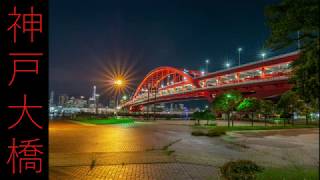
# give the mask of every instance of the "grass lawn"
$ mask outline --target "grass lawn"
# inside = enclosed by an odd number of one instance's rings
[[[114,118],[102,119],[80,119],[79,121],[86,123],[94,124],[99,125],[116,124],[125,124],[134,123],[134,120],[130,118],[118,118],[112,117]]]
[[[295,168],[291,167],[293,168],[267,168],[262,172],[257,174],[257,180],[302,180],[318,180],[319,178],[319,169],[317,168],[308,168],[310,169],[304,168]]]
[[[229,128],[226,126],[194,126],[194,129],[214,129],[219,128],[224,129],[227,131],[239,131],[256,130],[271,130],[284,129],[288,129],[305,128],[317,128],[320,126],[314,125],[293,125],[295,126],[289,125],[285,125],[287,126],[232,126],[234,127],[230,126]]]
[[[230,126],[229,128],[226,126],[193,126],[193,130],[191,134],[195,136],[207,136],[211,137],[220,136],[226,134],[226,132],[231,131],[241,131],[260,130],[272,130],[287,129],[306,128],[318,128],[318,126],[314,125],[299,125],[291,126],[293,125],[289,125],[287,126],[232,126],[234,127]]]

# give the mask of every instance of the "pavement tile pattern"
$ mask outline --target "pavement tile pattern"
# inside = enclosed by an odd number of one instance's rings
[[[219,168],[226,162],[231,160],[244,159],[252,160],[263,166],[284,166],[291,165],[314,166],[319,166],[319,129],[277,131],[245,133],[230,133],[226,136],[215,138],[190,136],[191,128],[181,121],[168,123],[163,121],[149,122],[140,122],[129,125],[103,125],[95,126],[75,123],[68,121],[55,121],[50,123],[49,130],[50,153],[49,155],[50,179],[56,180],[83,179],[133,179],[156,179],[181,180],[195,179],[199,180],[216,179],[220,179],[219,174]]]

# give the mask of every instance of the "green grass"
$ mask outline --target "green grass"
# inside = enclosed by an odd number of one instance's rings
[[[80,119],[79,121],[81,122],[93,124],[100,125],[117,124],[125,124],[134,123],[134,120],[130,118],[118,118],[112,117],[114,118],[102,119]]]
[[[230,126],[229,128],[226,126],[218,126],[214,127],[206,126],[194,126],[194,129],[213,129],[218,128],[225,129],[227,131],[240,131],[257,130],[270,130],[285,129],[289,129],[306,128],[318,128],[318,126],[316,125],[299,125],[291,126],[293,125],[279,126],[251,126],[247,125],[249,126]]]
[[[266,168],[262,173],[258,173],[257,176],[257,180],[302,180],[318,180],[319,178],[319,173],[318,168]]]

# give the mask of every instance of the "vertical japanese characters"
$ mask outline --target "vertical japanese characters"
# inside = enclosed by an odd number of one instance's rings
[[[1,138],[2,144],[6,144],[6,150],[1,149],[0,154],[2,161],[6,155],[6,162],[0,162],[6,164],[6,171],[0,168],[0,178],[9,172],[11,177],[35,176],[42,176],[43,170],[47,169],[48,143],[47,145],[48,138],[47,134],[48,129],[47,104],[44,103],[46,100],[48,72],[47,62],[48,52],[47,48],[46,31],[43,26],[47,18],[47,9],[42,8],[49,2],[37,1],[33,0],[27,1],[18,0],[13,2],[5,0],[1,7],[3,11],[1,15],[1,21],[6,23],[1,24],[2,28],[2,35],[1,49],[0,53],[3,53],[0,60],[3,67],[0,69],[1,83],[1,95],[2,101],[0,111],[0,122],[1,130],[5,131],[7,138]],[[3,43],[8,43],[5,47]]]

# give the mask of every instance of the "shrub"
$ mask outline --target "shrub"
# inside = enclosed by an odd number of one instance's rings
[[[252,180],[256,179],[256,174],[259,172],[263,171],[263,168],[259,166],[253,162],[248,160],[239,160],[237,161],[231,161],[224,164],[220,169],[221,173],[222,173],[223,177],[229,180]]]
[[[205,132],[198,130],[194,130],[194,132],[193,130],[191,134],[194,136],[204,136],[207,134]]]
[[[226,129],[225,128],[215,127],[215,128],[208,130],[207,136],[212,137],[224,135],[226,134]]]

